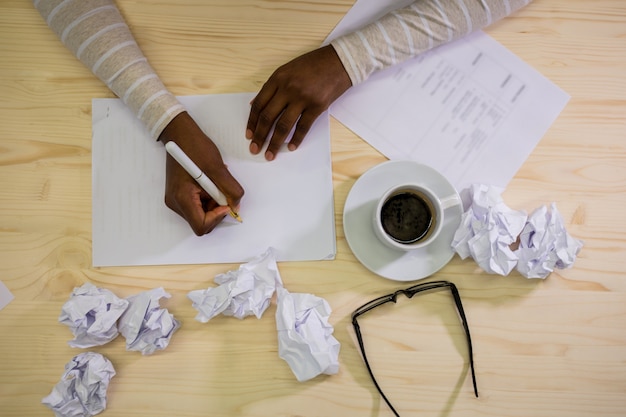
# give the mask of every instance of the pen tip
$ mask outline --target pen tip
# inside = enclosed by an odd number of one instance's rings
[[[231,216],[235,219],[240,223],[242,223],[242,220],[240,216],[236,212],[231,210]]]

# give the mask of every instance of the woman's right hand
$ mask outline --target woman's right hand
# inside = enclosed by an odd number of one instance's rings
[[[187,221],[196,235],[201,236],[210,232],[217,226],[230,211],[230,207],[237,210],[245,191],[230,173],[223,161],[218,149],[211,139],[210,140],[186,111],[176,116],[161,133],[159,140],[165,144],[172,139],[213,182],[222,192],[226,196],[229,206],[219,206],[177,162],[167,153],[166,170],[165,204]]]

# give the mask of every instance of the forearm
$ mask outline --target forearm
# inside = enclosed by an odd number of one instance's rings
[[[35,0],[34,4],[47,23],[70,51],[132,109],[137,116],[147,127],[152,137],[157,138],[168,123],[177,115],[185,110],[179,102],[164,86],[141,51],[123,18],[112,0]]]
[[[351,79],[353,85],[363,82],[374,72],[404,61],[445,43],[455,40],[472,32],[486,27],[525,6],[533,0],[417,0],[410,5],[386,15],[379,20],[357,31],[334,40],[331,44],[335,49]]]

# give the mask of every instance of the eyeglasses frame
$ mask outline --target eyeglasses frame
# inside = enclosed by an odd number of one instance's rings
[[[473,350],[469,328],[459,292],[455,284],[448,281],[440,280],[421,283],[404,289],[400,289],[392,293],[374,299],[357,308],[351,315],[352,324],[356,334],[359,348],[369,374],[377,390],[385,402],[393,412],[395,416],[399,417],[398,413],[389,400],[377,382],[367,358],[360,326],[357,319],[364,314],[376,308],[389,302],[397,303],[397,298],[401,293],[410,299],[416,294],[432,290],[444,288],[448,288],[451,292],[455,301],[455,305],[465,331],[468,349],[469,362],[472,376],[472,380],[475,397],[478,398],[478,392],[475,374],[473,355]]]

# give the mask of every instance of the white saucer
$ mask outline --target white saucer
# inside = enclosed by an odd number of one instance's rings
[[[436,240],[426,247],[405,252],[392,249],[382,243],[376,236],[373,229],[373,218],[377,200],[383,193],[396,184],[409,182],[421,184],[428,187],[441,199],[458,193],[445,177],[431,167],[411,161],[387,161],[368,170],[356,181],[349,193],[344,207],[343,220],[344,232],[348,243],[356,258],[369,270],[385,278],[398,281],[411,281],[421,279],[432,275],[448,263],[454,255],[451,245],[456,230],[460,223],[463,210],[462,205],[455,205],[446,209],[442,229]]]

